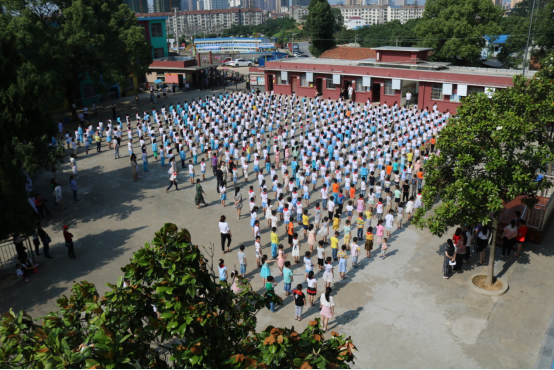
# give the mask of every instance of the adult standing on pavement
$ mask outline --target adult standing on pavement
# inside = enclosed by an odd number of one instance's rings
[[[523,242],[524,242],[526,237],[527,231],[528,230],[524,220],[520,218],[517,222],[518,232],[516,239],[517,247],[517,251],[515,255],[516,259],[517,258],[521,257],[522,248]]]
[[[60,211],[67,208],[66,207],[63,201],[62,194],[62,190],[61,185],[60,185],[57,183],[55,183],[54,192],[55,201],[58,206],[59,206],[60,210]]]
[[[66,246],[68,249],[68,254],[69,258],[77,259],[74,252],[73,235],[74,234],[69,233],[68,228],[70,227],[67,225],[63,225],[63,234],[65,241]]]
[[[502,258],[510,256],[510,252],[515,243],[518,232],[515,219],[512,219],[510,223],[504,229],[502,237],[503,244],[502,245],[502,252],[501,256]]]
[[[44,230],[40,222],[37,222],[37,234],[39,237],[42,243],[44,256],[49,259],[54,258],[50,256],[49,251],[49,246],[51,242],[51,238],[49,236]]]
[[[220,217],[219,226],[221,237],[221,247],[224,254],[228,252],[230,252],[230,246],[232,239],[232,235],[230,230],[229,225],[226,221],[226,217],[223,215]],[[225,240],[227,240],[227,249],[225,249]]]
[[[133,153],[130,158],[130,162],[134,181],[135,183],[138,179],[138,166],[135,153],[134,155]]]
[[[447,245],[445,249],[445,252],[443,266],[443,276],[446,280],[447,279],[451,276],[452,272],[452,267],[451,262],[455,262],[456,258],[456,250],[453,243],[451,239],[447,239]]]
[[[479,262],[477,263],[482,266],[485,262],[486,249],[491,233],[489,229],[488,225],[485,225],[477,229],[477,240],[476,242],[477,246],[477,250],[480,254]]]
[[[120,158],[119,150],[121,141],[121,138],[118,136],[116,136],[114,142],[114,159],[116,159]]]
[[[234,199],[233,197],[234,203],[234,207],[237,211],[237,219],[240,219],[241,215],[241,211],[243,204],[243,200],[242,196],[240,192],[240,187],[236,187],[235,190]]]
[[[218,164],[218,160],[216,152],[214,151],[213,155],[211,159],[211,163],[212,169],[214,176],[216,175],[217,166]],[[219,188],[219,183],[217,187]]]
[[[327,287],[325,293],[322,294],[320,300],[320,313],[322,317],[322,321],[323,331],[326,331],[329,320],[333,317],[334,313],[334,302],[333,297],[331,297],[332,288]]]
[[[196,182],[196,188],[195,203],[198,209],[200,208],[200,204],[202,204],[207,207],[207,203],[205,201],[204,196],[205,194],[202,187],[200,183],[200,179],[197,179]]]
[[[220,192],[219,190],[220,186],[224,184],[223,172],[221,168],[217,168],[215,171],[215,175],[217,180],[217,187],[216,189],[218,193]]]
[[[409,108],[412,96],[411,92],[408,90],[406,93],[406,107],[408,107]]]
[[[75,180],[73,175],[70,176],[70,182],[69,180],[71,191],[72,189],[73,197],[73,202],[74,204],[78,202],[79,200],[77,197],[77,185],[76,180]]]

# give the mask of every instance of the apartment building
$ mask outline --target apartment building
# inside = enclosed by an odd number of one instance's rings
[[[151,16],[162,16],[167,18],[166,25],[167,34],[176,35],[190,35],[201,32],[215,33],[220,32],[224,29],[230,28],[233,24],[254,25],[262,24],[263,18],[263,12],[260,8],[248,9],[233,8],[229,9],[199,10],[194,11],[177,12],[177,18],[175,18],[175,13],[160,13],[148,14]]]
[[[300,23],[305,22],[305,18],[308,14],[308,7],[306,6],[291,6],[290,9],[290,14],[293,19]]]
[[[365,19],[367,25],[381,24],[395,20],[399,20],[402,24],[411,19],[421,18],[425,7],[423,6],[407,5],[403,6],[389,5],[334,5],[331,7],[335,7],[341,10],[341,13],[346,22],[347,19],[355,17],[359,17]]]

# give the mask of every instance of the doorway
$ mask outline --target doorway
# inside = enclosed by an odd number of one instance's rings
[[[317,96],[321,96],[322,94],[322,78],[317,78],[316,81],[316,88]]]
[[[297,90],[297,86],[298,80],[296,77],[292,77],[291,82],[291,93],[294,94],[295,94]]]
[[[271,92],[272,90],[273,92],[273,81],[274,75],[267,75],[267,91]]]
[[[380,87],[381,87],[380,83],[373,83],[372,86],[371,90],[372,94],[372,98],[371,99],[372,103],[376,103],[380,102]]]

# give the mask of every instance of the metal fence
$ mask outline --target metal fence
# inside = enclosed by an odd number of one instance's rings
[[[0,242],[0,267],[1,277],[3,278],[7,275],[11,274],[15,274],[15,266],[18,262],[16,249],[12,239]],[[31,238],[27,238],[24,242],[25,247],[26,246],[27,250],[26,250],[31,260],[36,261],[34,253],[34,246],[32,245]]]

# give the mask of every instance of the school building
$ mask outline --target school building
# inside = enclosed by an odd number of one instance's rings
[[[390,105],[397,103],[402,105],[406,104],[406,94],[409,90],[412,95],[411,104],[417,104],[419,108],[431,107],[436,103],[439,110],[455,113],[463,98],[474,92],[493,94],[496,89],[503,89],[513,85],[513,76],[523,72],[519,70],[452,66],[450,63],[428,61],[431,48],[405,47],[379,47],[371,49],[365,48],[337,47],[332,54],[327,52],[319,58],[291,58],[268,61],[264,67],[252,67],[250,72],[261,72],[265,75],[265,91],[273,91],[277,94],[295,95],[310,97],[320,96],[324,98],[339,99],[341,87],[347,90],[351,85],[354,91],[353,98],[356,102],[365,103],[369,97],[371,102]],[[536,71],[527,71],[526,77],[531,78]],[[325,54],[336,56],[333,58],[325,58]],[[374,54],[366,52],[373,49]],[[375,56],[367,59],[367,55]]]

